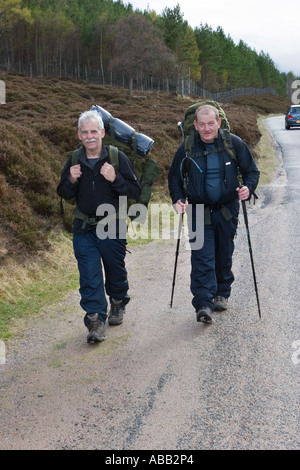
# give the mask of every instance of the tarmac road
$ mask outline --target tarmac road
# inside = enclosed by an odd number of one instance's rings
[[[298,186],[300,130],[285,131],[283,117],[266,120],[276,140],[279,168],[272,183],[258,192],[259,200],[254,206],[247,206],[251,239],[262,315],[259,319],[245,228],[241,211],[234,260],[235,279],[228,309],[225,313],[214,313],[214,324],[197,324],[189,290],[190,255],[182,242],[179,255],[173,309],[169,307],[176,245],[176,240],[158,240],[138,248],[132,247],[127,259],[132,299],[128,307],[124,323],[117,327],[107,327],[107,341],[97,346],[87,345],[77,291],[60,303],[46,310],[37,318],[24,322],[23,331],[7,344],[7,364],[0,366],[1,413],[0,420],[0,449],[75,449],[128,450],[165,450],[186,451],[205,450],[244,450],[265,449],[294,450],[300,448],[299,409],[300,362],[299,293],[299,199]]]

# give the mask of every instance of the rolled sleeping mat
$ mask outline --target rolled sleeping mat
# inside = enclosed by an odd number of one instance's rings
[[[112,140],[112,145],[115,139],[124,144],[135,150],[135,145],[138,156],[145,156],[149,153],[153,146],[154,140],[146,135],[141,133],[137,133],[134,129],[123,121],[117,118],[115,118],[108,112],[103,108],[98,105],[93,105],[91,110],[95,110],[101,115],[106,132],[111,136]]]

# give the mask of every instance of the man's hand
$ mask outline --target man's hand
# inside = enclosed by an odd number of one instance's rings
[[[175,205],[175,208],[176,212],[180,214],[181,213],[185,213],[186,209],[187,204],[188,206],[188,201],[183,202],[180,200],[178,200]]]
[[[81,168],[80,164],[78,164],[70,167],[70,180],[72,184],[76,183],[81,176],[82,172],[81,173]]]
[[[246,200],[248,199],[250,195],[250,191],[248,187],[246,186],[242,186],[237,188],[238,194],[239,199],[242,200]]]
[[[116,176],[115,170],[113,166],[106,162],[102,165],[102,166],[100,170],[100,174],[104,176],[104,177],[107,181],[112,182],[115,180]]]

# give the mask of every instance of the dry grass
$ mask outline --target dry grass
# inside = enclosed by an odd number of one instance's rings
[[[13,257],[8,257],[4,266],[0,266],[0,276],[1,280],[0,289],[0,338],[4,340],[9,338],[14,330],[18,319],[37,314],[45,305],[49,305],[62,299],[71,290],[78,288],[78,272],[76,262],[73,255],[72,244],[70,235],[62,231],[57,235],[53,234],[51,240],[50,249],[42,252],[31,257],[27,256],[25,261],[21,263]]]
[[[47,287],[52,282],[56,283],[63,282],[61,276],[62,272],[66,272],[70,269],[73,272],[77,272],[77,266],[73,254],[72,243],[70,235],[62,231],[58,234],[53,233],[49,249],[28,257],[21,265],[17,260],[12,257],[8,258],[6,263],[0,267],[0,276],[1,280],[0,291],[0,300],[9,301],[13,303],[17,298],[26,298],[26,291],[31,287],[33,283],[39,283],[43,284]]]
[[[260,181],[260,185],[264,185],[269,183],[278,171],[278,163],[274,147],[273,148],[271,137],[268,131],[263,122],[265,116],[260,115],[258,118],[258,126],[262,134],[261,138],[255,149],[255,151],[259,156]]]

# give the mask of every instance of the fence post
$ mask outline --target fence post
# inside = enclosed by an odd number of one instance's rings
[[[4,81],[2,80],[0,80],[0,104],[6,104],[6,86]]]

